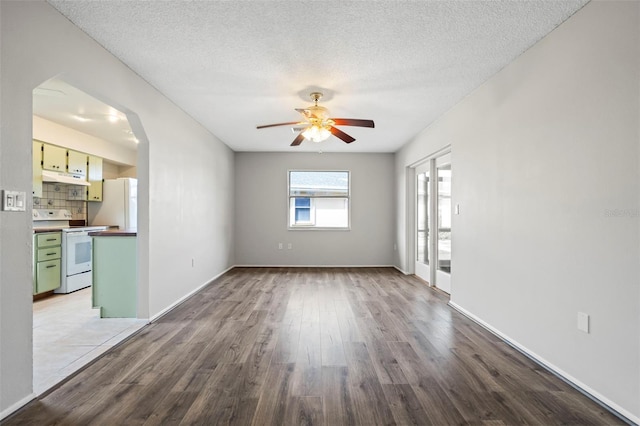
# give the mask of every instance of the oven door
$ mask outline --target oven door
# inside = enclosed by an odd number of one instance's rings
[[[80,231],[76,232],[66,232],[66,250],[65,254],[66,270],[67,276],[70,276],[85,272],[91,271],[92,267],[92,239],[86,231]]]

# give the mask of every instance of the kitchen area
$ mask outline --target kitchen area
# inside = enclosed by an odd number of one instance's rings
[[[34,393],[41,394],[144,326],[148,321],[136,318],[137,270],[136,236],[137,218],[136,140],[124,114],[92,97],[61,80],[49,80],[34,90],[33,141],[33,305]]]

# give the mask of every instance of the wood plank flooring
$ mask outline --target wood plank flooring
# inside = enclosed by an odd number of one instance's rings
[[[423,282],[389,268],[236,268],[124,343],[116,347],[47,396],[33,402],[2,423],[8,425],[147,425],[186,424],[283,425],[428,425],[473,424],[502,425],[529,424],[549,425],[558,424],[625,424],[490,333],[447,306],[448,296],[427,287]]]

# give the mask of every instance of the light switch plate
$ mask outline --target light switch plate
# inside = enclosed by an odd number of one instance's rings
[[[26,211],[26,192],[16,191],[3,190],[2,195],[2,207],[3,211]]]
[[[578,313],[577,322],[578,330],[582,331],[586,333],[589,333],[589,315],[585,313],[579,312]]]

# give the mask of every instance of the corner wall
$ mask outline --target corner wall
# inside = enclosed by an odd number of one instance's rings
[[[230,149],[55,10],[43,1],[0,1],[0,189],[17,190],[31,194],[32,90],[47,79],[58,77],[125,113],[140,141],[138,156],[139,202],[138,257],[141,284],[138,310],[141,317],[152,317],[233,265],[233,178],[234,154]],[[32,260],[31,199],[25,212],[0,212],[0,419],[32,399]],[[208,212],[207,221],[202,221],[202,212]]]
[[[444,146],[451,145],[453,165],[453,203],[460,203],[460,215],[453,217],[451,302],[542,360],[635,422],[640,420],[640,182],[639,164],[640,2],[593,1],[484,84],[396,154],[397,240],[404,249],[397,259],[399,268],[410,269],[412,260],[406,248],[411,246],[406,174],[408,166]],[[577,330],[577,312],[590,314],[590,334]]]
[[[392,265],[394,212],[393,205],[393,154],[281,153],[263,153],[244,152],[236,154],[236,220],[235,224],[236,260],[237,265],[354,265]],[[351,230],[288,230],[287,224],[288,216],[287,171],[296,169],[309,170],[351,170]],[[283,250],[278,250],[278,243],[283,243]],[[292,243],[292,250],[287,249],[288,243]]]

